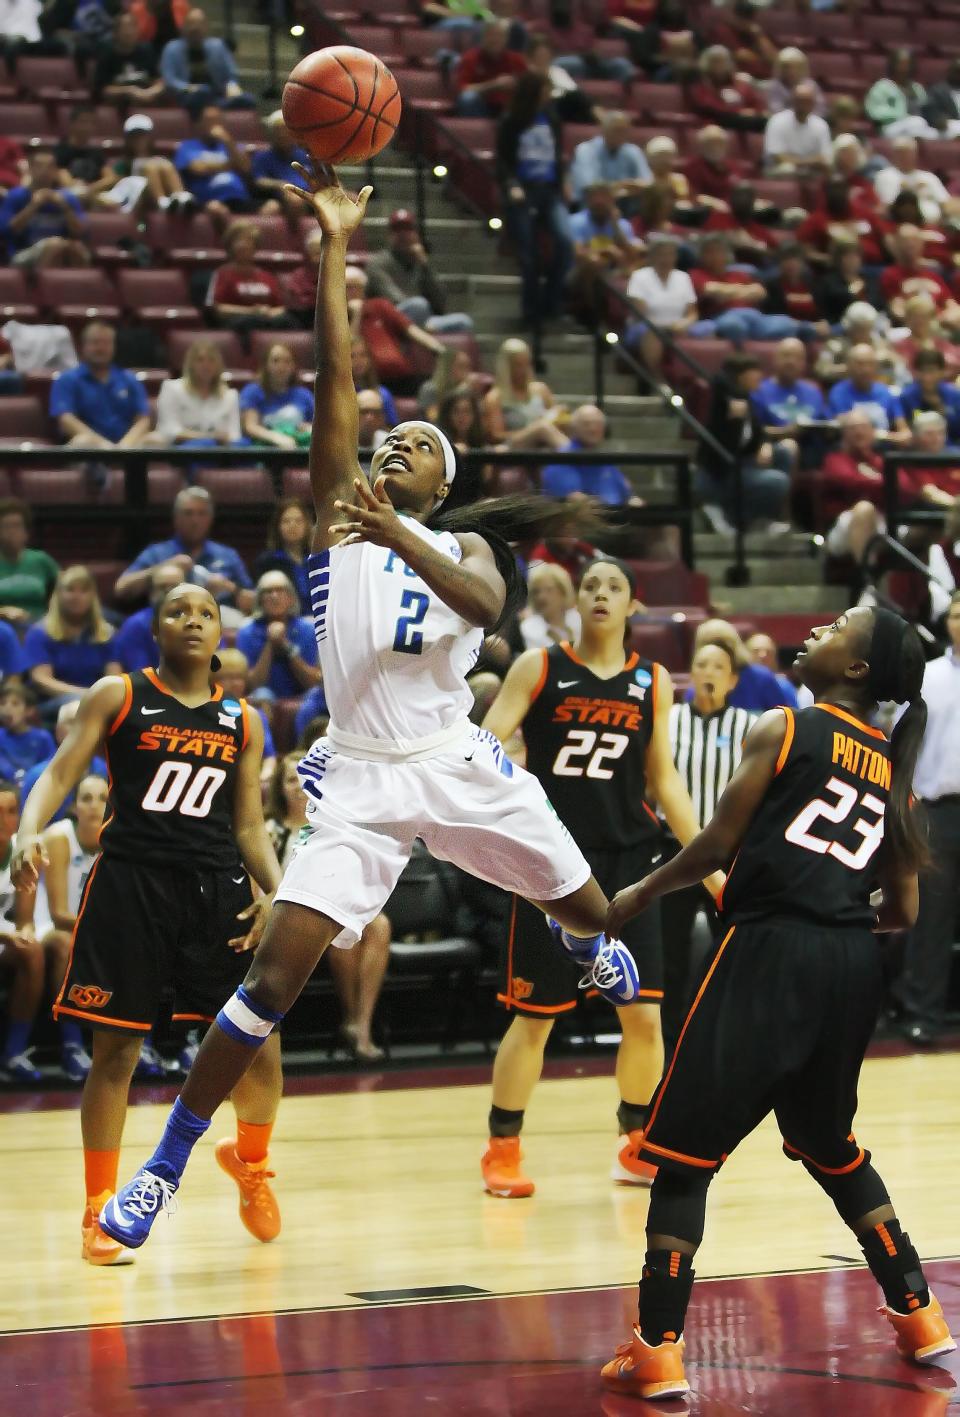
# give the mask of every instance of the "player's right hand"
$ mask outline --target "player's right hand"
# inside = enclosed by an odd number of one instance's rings
[[[39,835],[33,835],[18,841],[11,863],[11,881],[16,889],[34,891],[39,883],[41,869],[50,863],[44,849],[42,839]]]
[[[350,235],[362,222],[368,201],[373,191],[372,186],[365,186],[356,197],[345,192],[332,166],[314,161],[312,172],[299,163],[291,164],[308,182],[308,191],[294,184],[285,184],[284,191],[311,207],[324,235],[332,237]]]

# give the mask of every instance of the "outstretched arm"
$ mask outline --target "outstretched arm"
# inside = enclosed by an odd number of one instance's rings
[[[345,193],[332,169],[318,166],[313,174],[299,168],[310,185],[307,191],[288,183],[285,191],[311,208],[323,233],[315,319],[315,403],[310,455],[310,478],[317,519],[312,550],[324,551],[340,539],[330,531],[334,501],[351,493],[355,477],[362,476],[358,462],[359,422],[351,359],[351,336],[345,284],[346,253],[351,235],[362,220],[372,188],[366,186],[356,199]]]

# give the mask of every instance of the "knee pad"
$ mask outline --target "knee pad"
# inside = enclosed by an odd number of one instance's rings
[[[283,1015],[268,1009],[252,998],[242,984],[217,1014],[216,1025],[232,1039],[252,1048],[261,1047]]]
[[[647,1224],[647,1235],[672,1236],[698,1247],[703,1237],[706,1197],[714,1172],[706,1170],[682,1174],[660,1169],[651,1192]]]
[[[870,1154],[865,1151],[862,1163],[854,1170],[838,1175],[828,1174],[806,1159],[802,1162],[804,1167],[830,1198],[844,1222],[849,1226],[872,1211],[889,1204],[889,1195],[882,1180],[870,1163]]]

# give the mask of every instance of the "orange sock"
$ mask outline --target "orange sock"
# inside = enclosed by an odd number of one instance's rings
[[[84,1162],[86,1193],[88,1199],[97,1197],[104,1192],[114,1193],[116,1189],[119,1159],[119,1149],[111,1150],[93,1150],[84,1148]]]
[[[257,1163],[265,1160],[274,1123],[259,1124],[237,1121],[237,1154],[240,1160],[246,1163]]]

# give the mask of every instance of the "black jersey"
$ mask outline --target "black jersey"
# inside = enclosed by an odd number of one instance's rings
[[[889,742],[881,732],[833,706],[816,705],[796,714],[786,708],[787,729],[775,776],[746,833],[718,903],[726,920],[742,920],[777,914],[804,917],[823,925],[871,925],[876,917],[868,899],[875,886],[876,854],[883,838],[884,816],[891,780]]]
[[[606,680],[594,674],[566,644],[543,651],[543,666],[539,686],[522,725],[527,751],[527,769],[539,779],[558,814],[582,848],[622,849],[656,838],[660,831],[657,818],[646,803],[646,754],[651,739],[656,703],[656,665],[630,653],[621,672]]]
[[[147,866],[167,864],[206,869],[236,866],[240,859],[233,832],[234,797],[239,759],[248,737],[248,708],[244,700],[224,699],[219,685],[208,702],[193,709],[183,704],[164,687],[154,671],[147,669],[127,677],[124,704],[107,732],[106,749],[110,786],[107,816],[100,838],[104,856],[140,862]]]

